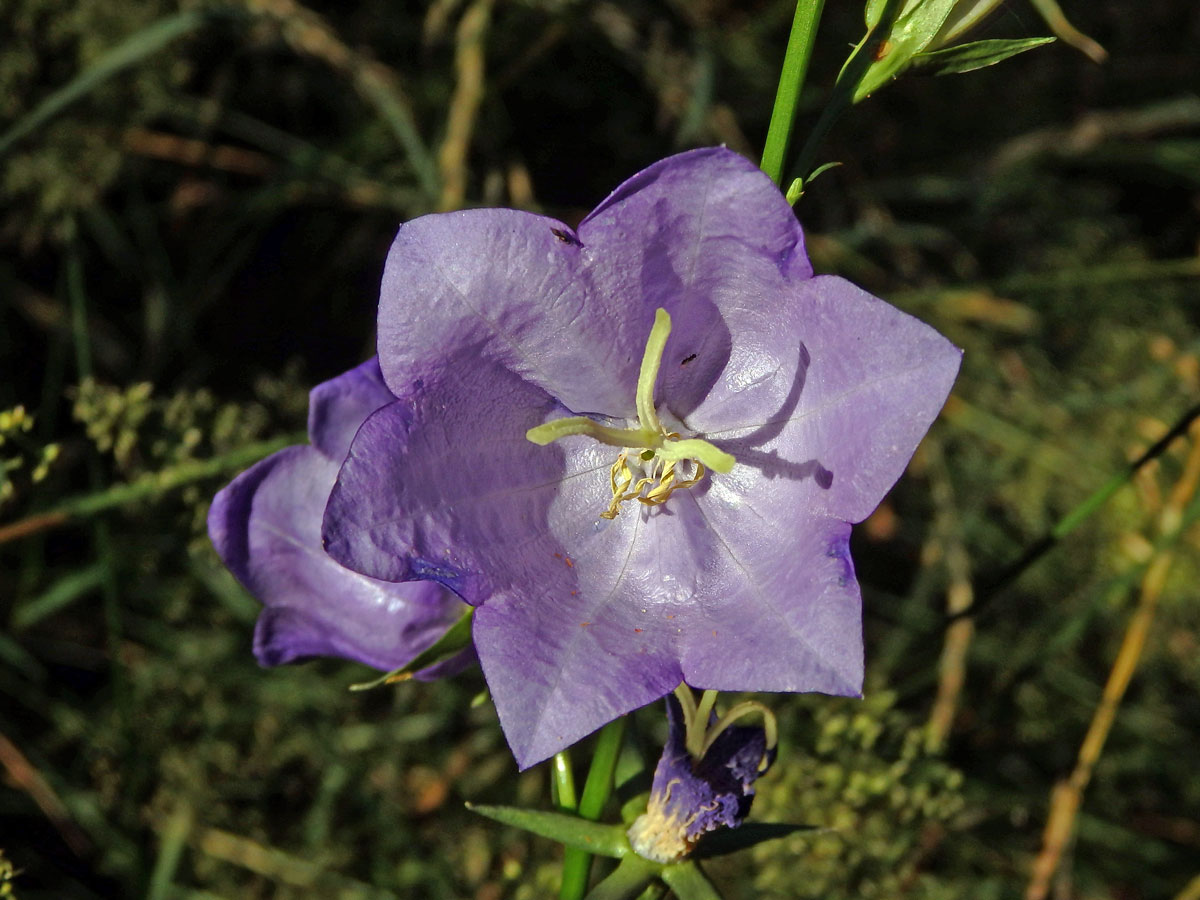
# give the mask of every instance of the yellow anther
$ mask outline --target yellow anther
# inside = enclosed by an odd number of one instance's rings
[[[633,479],[633,473],[627,463],[627,451],[623,450],[610,470],[610,483],[613,495],[613,499],[606,511],[600,514],[602,518],[613,519],[618,515],[620,503],[637,495],[641,485],[630,493],[628,489]]]

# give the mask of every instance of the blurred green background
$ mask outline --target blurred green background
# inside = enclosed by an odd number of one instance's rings
[[[381,264],[398,221],[442,207],[508,204],[576,220],[627,175],[680,148],[723,143],[758,160],[793,11],[790,2],[501,0],[297,4],[291,0],[177,6],[169,0],[3,0],[0,34],[0,158],[0,839],[18,898],[538,898],[555,896],[559,848],[468,814],[462,801],[547,805],[545,768],[517,775],[475,670],[451,682],[348,693],[369,671],[330,660],[260,671],[249,652],[257,605],[220,566],[202,530],[208,499],[236,470],[222,459],[243,447],[303,430],[307,388],[368,357]],[[948,627],[947,613],[1200,402],[1200,7],[1189,0],[1066,4],[1071,20],[1110,52],[1101,66],[1059,42],[983,71],[955,77],[904,77],[846,114],[819,153],[843,164],[815,181],[798,206],[817,271],[840,273],[934,324],[967,351],[956,391],[904,480],[854,539],[869,628],[867,700],[766,696],[782,720],[781,760],[762,782],[754,818],[825,826],[709,867],[727,898],[1017,898],[1026,896],[1053,809],[1058,864],[1042,895],[1093,900],[1200,899],[1200,554],[1194,430],[972,619]],[[800,140],[862,27],[861,7],[829,2],[801,111]],[[1048,33],[1031,6],[1013,0],[976,37],[1030,37]],[[62,522],[37,518],[69,501],[134,483],[138,498]],[[1101,701],[1116,661],[1136,665],[1118,709]],[[1108,741],[1077,756],[1095,715],[1116,709]],[[40,122],[38,104],[75,82],[76,101]],[[650,753],[663,736],[658,708],[636,717]],[[106,54],[126,40],[129,65],[103,79]]]

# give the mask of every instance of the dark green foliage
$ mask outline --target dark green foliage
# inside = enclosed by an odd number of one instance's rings
[[[842,273],[939,327],[967,351],[955,395],[905,479],[854,540],[867,606],[868,699],[764,697],[780,715],[782,755],[760,786],[753,819],[823,826],[704,864],[727,898],[1016,898],[1023,895],[1055,783],[1071,772],[1156,547],[1175,554],[1144,654],[1085,795],[1056,896],[1116,900],[1176,897],[1196,874],[1200,800],[1193,750],[1200,731],[1200,557],[1193,503],[1183,535],[1161,532],[1161,506],[1183,472],[1183,440],[1038,564],[982,607],[966,659],[964,688],[942,750],[925,741],[945,635],[946,589],[998,570],[1154,441],[1200,397],[1200,156],[1200,108],[1184,79],[1200,35],[1194,3],[1154,0],[1140,5],[1063,3],[1075,24],[1107,46],[1112,62],[1099,68],[1059,42],[966,76],[900,79],[844,115],[818,157],[844,163],[810,184],[798,207],[818,271]],[[456,86],[456,29],[467,2],[295,5],[288,0],[251,0],[101,84],[0,158],[0,531],[73,498],[215,458],[260,440],[303,431],[307,388],[369,355],[379,271],[397,221],[437,207],[427,168],[441,150]],[[468,813],[461,802],[548,807],[545,772],[517,775],[475,671],[448,683],[349,692],[373,673],[328,661],[261,671],[248,652],[257,605],[219,564],[202,531],[208,500],[229,472],[92,517],[0,540],[0,842],[20,898],[546,898],[557,891],[557,848]],[[792,10],[790,2],[523,2],[496,4],[485,40],[486,81],[467,155],[466,202],[530,206],[573,221],[640,166],[682,147],[723,142],[754,157],[764,136]],[[181,11],[167,0],[8,0],[1,15],[0,134],[128,36]],[[809,129],[849,47],[861,37],[861,8],[827,2],[799,124]],[[1013,2],[971,39],[1034,38],[1045,28],[1029,7]],[[653,707],[636,718],[653,756],[662,714]]]
[[[756,817],[780,821],[799,819],[822,830],[760,847],[753,852],[753,874],[748,876],[760,898],[891,898],[909,892],[918,897],[931,896],[921,884],[920,868],[943,841],[953,842],[954,820],[963,813],[962,774],[924,750],[924,730],[893,707],[894,696],[877,689],[863,702],[809,698],[789,704],[783,725],[797,739],[755,806]]]

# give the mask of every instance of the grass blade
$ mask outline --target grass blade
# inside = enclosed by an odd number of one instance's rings
[[[113,76],[159,51],[178,38],[198,29],[210,18],[210,14],[197,11],[189,11],[162,19],[134,34],[103,55],[69,82],[51,94],[0,136],[0,157],[15,144]]]

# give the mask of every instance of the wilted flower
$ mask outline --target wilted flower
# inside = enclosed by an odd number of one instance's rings
[[[255,628],[254,651],[261,665],[272,666],[311,656],[339,656],[385,670],[401,667],[433,643],[466,608],[453,594],[435,582],[385,583],[345,569],[324,552],[321,542],[321,521],[328,496],[354,434],[368,414],[395,399],[384,385],[377,361],[373,359],[315,388],[310,394],[309,431],[312,446],[291,446],[254,465],[216,495],[208,517],[209,534],[220,556],[237,578],[265,605]],[[457,659],[417,674],[428,678],[462,665],[466,660]]]
[[[402,226],[388,257],[379,312],[379,352],[384,378],[399,400],[369,417],[355,438],[326,510],[325,535],[328,552],[350,568],[384,580],[434,579],[476,607],[472,637],[510,745],[521,767],[537,763],[615,717],[665,696],[682,681],[699,688],[858,694],[862,679],[861,600],[848,548],[850,525],[867,517],[896,480],[944,401],[959,366],[960,353],[935,331],[839,278],[813,275],[794,214],[771,181],[748,161],[726,149],[703,149],[668,158],[629,179],[573,230],[559,221],[519,211],[487,209],[425,216]]]
[[[667,697],[668,738],[654,775],[647,810],[634,821],[628,832],[631,845],[639,855],[660,863],[676,862],[688,856],[704,834],[718,829],[738,827],[749,812],[754,794],[754,781],[766,772],[774,758],[774,741],[763,727],[736,726],[719,731],[697,757],[686,747],[688,726],[695,727],[676,697]]]

